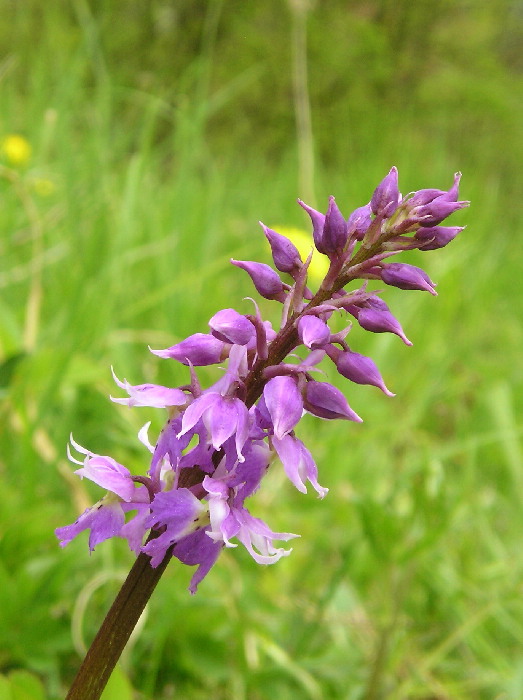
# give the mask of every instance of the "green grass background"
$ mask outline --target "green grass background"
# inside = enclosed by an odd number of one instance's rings
[[[276,469],[252,502],[252,512],[278,530],[300,533],[291,556],[272,567],[258,567],[242,549],[226,551],[193,598],[185,591],[192,572],[173,562],[160,582],[142,626],[130,645],[105,700],[189,698],[353,700],[517,700],[523,696],[523,619],[522,294],[521,166],[523,151],[522,9],[517,1],[417,3],[376,0],[310,4],[229,0],[0,2],[0,138],[21,133],[33,147],[26,165],[10,164],[4,153],[0,166],[0,662],[0,698],[18,700],[60,699],[133,558],[122,541],[103,544],[89,557],[85,536],[61,551],[52,533],[100,496],[97,488],[75,478],[64,454],[69,433],[95,452],[112,455],[138,474],[148,458],[134,436],[146,419],[161,427],[161,411],[113,406],[110,366],[133,382],[186,383],[186,369],[148,353],[206,328],[208,317],[227,305],[247,313],[252,292],[247,276],[228,264],[229,258],[269,260],[257,222],[306,227],[306,218],[294,201],[312,184],[298,150],[292,68],[299,54],[300,7],[306,7],[309,100],[314,141],[314,197],[322,209],[332,193],[345,214],[365,203],[392,164],[399,166],[402,191],[450,186],[455,170],[463,171],[462,194],[473,206],[453,219],[468,227],[450,247],[430,254],[412,253],[402,259],[424,266],[438,285],[439,297],[387,289],[385,297],[415,345],[408,349],[396,338],[353,331],[352,347],[375,358],[396,398],[388,399],[373,388],[339,384],[365,423],[339,425],[305,418],[300,431],[315,455],[329,497],[300,496]],[[262,312],[275,322],[277,310],[267,301]],[[203,368],[203,382],[216,375]]]

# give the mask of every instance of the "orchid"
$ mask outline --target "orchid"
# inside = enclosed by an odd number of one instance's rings
[[[280,467],[297,490],[306,494],[308,482],[322,499],[329,490],[318,482],[318,467],[299,434],[299,423],[305,412],[325,420],[362,421],[338,386],[316,378],[321,362],[330,363],[344,380],[377,388],[393,397],[374,361],[350,348],[345,339],[358,327],[373,333],[394,333],[409,347],[412,343],[381,296],[382,290],[368,290],[369,281],[376,280],[403,290],[417,290],[436,295],[435,284],[423,269],[403,262],[389,262],[389,258],[406,250],[433,250],[446,246],[463,228],[439,226],[447,216],[469,204],[458,200],[459,172],[449,190],[427,189],[401,196],[398,188],[398,173],[394,167],[375,190],[368,204],[358,208],[346,219],[332,196],[324,214],[299,201],[312,221],[311,253],[304,262],[292,241],[262,224],[276,269],[262,262],[231,260],[232,264],[247,272],[259,296],[281,305],[279,331],[263,318],[255,301],[253,314],[230,308],[217,310],[209,321],[209,332],[198,332],[164,350],[150,350],[157,356],[189,366],[190,383],[177,387],[129,383],[113,374],[116,384],[128,396],[111,400],[129,407],[153,406],[167,410],[167,420],[154,445],[150,443],[145,426],[138,436],[152,454],[147,474],[137,477],[111,457],[96,455],[71,440],[82,461],[68,454],[81,468],[76,472],[109,492],[72,524],[55,530],[63,547],[84,530],[89,530],[89,549],[111,537],[124,537],[139,556],[139,577],[152,568],[161,572],[172,557],[197,568],[188,587],[192,594],[215,564],[223,548],[242,544],[258,564],[273,564],[292,551],[276,544],[297,537],[294,533],[277,532],[249,511],[251,500],[268,470]],[[313,247],[328,260],[328,271],[316,292],[307,287],[307,274]],[[196,367],[218,365],[222,373],[213,385],[202,389]],[[357,322],[333,333],[330,320],[339,314],[352,316]]]

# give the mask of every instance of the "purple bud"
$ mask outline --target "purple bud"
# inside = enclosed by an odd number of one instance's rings
[[[452,202],[445,199],[446,195],[442,195],[441,197],[437,198],[424,207],[420,207],[416,212],[416,216],[421,226],[432,227],[440,223],[449,216],[456,211],[469,206],[469,201]]]
[[[382,214],[385,218],[390,217],[397,207],[400,197],[398,186],[398,172],[396,167],[392,167],[387,176],[382,181],[375,190],[371,199],[370,206],[374,215]]]
[[[241,345],[247,345],[251,340],[255,338],[256,333],[254,325],[243,315],[239,314],[236,310],[231,308],[218,311],[209,321],[209,325],[212,330],[212,334],[220,340],[229,343]]]
[[[425,205],[416,207],[412,213],[419,222],[421,226],[432,227],[440,223],[451,214],[458,210],[469,206],[470,202],[466,201],[458,201],[459,191],[459,184],[461,177],[461,173],[455,173],[453,184],[450,189],[432,200]]]
[[[341,391],[334,386],[326,382],[309,381],[305,387],[304,407],[308,412],[318,417],[329,420],[336,419],[342,419],[351,420],[357,422],[362,422],[362,419],[350,408],[345,397]]]
[[[275,266],[280,271],[291,274],[295,273],[302,267],[302,261],[298,250],[294,244],[286,237],[267,227],[261,222],[259,222],[263,229],[266,237],[270,245]]]
[[[453,184],[447,193],[447,200],[457,202],[459,195],[459,184],[462,176],[461,172],[455,172]]]
[[[331,255],[342,251],[348,239],[348,229],[347,224],[335,202],[335,199],[332,195],[329,199],[329,204],[326,216],[322,237],[322,245],[327,253]]]
[[[295,379],[289,376],[276,376],[268,381],[264,388],[263,395],[267,409],[270,415],[273,424],[275,436],[280,439],[291,431],[299,421],[302,415],[303,409],[303,401]]]
[[[244,270],[249,274],[256,289],[262,297],[272,300],[277,300],[283,302],[285,299],[284,286],[278,275],[270,266],[263,263],[248,261],[239,261],[231,259],[232,264]]]
[[[330,330],[326,323],[317,317],[312,315],[305,315],[300,318],[298,322],[298,331],[301,342],[307,347],[311,349],[319,348],[329,342],[330,336]]]
[[[457,236],[465,227],[450,227],[434,226],[432,227],[421,227],[417,229],[414,235],[414,239],[420,241],[419,250],[424,251],[439,249],[445,246]]]
[[[313,237],[315,246],[318,251],[323,254],[327,254],[327,250],[323,247],[323,233],[326,217],[322,214],[304,203],[303,201],[298,199],[298,202],[309,215],[313,225]]]
[[[408,199],[408,203],[409,207],[423,206],[429,203],[439,196],[446,194],[446,192],[440,189],[423,189],[418,191],[417,191]]]
[[[357,240],[362,240],[372,221],[371,214],[371,208],[370,203],[366,205],[356,209],[349,217],[347,224],[349,235],[353,236]]]
[[[376,310],[383,311],[390,311],[388,306],[379,296],[373,295],[364,300],[365,306]]]
[[[356,317],[360,326],[366,330],[377,333],[390,332],[399,336],[406,345],[412,345],[412,343],[405,335],[399,322],[388,309],[387,304],[374,295],[365,302],[365,307],[361,307],[356,305],[349,305],[344,308]]]
[[[382,280],[388,285],[407,290],[418,290],[427,291],[433,295],[438,295],[434,288],[434,284],[423,270],[418,267],[404,263],[390,263],[383,265],[379,273]]]
[[[382,390],[387,396],[396,396],[388,390],[377,367],[372,359],[358,353],[350,351],[342,351],[332,345],[327,350],[328,354],[335,363],[338,371],[341,375],[353,382],[358,384],[375,386]]]
[[[196,333],[177,344],[164,350],[151,350],[151,352],[163,358],[172,358],[186,365],[192,364],[194,366],[205,366],[215,364],[223,360],[227,355],[225,343],[209,334]]]

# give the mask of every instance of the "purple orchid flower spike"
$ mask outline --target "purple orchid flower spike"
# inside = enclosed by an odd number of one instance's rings
[[[89,531],[89,548],[111,537],[125,537],[130,548],[158,568],[170,556],[196,568],[189,587],[193,594],[225,548],[243,545],[257,563],[272,564],[291,552],[274,544],[297,536],[291,533],[278,532],[248,511],[245,500],[257,492],[268,469],[282,468],[294,487],[304,493],[309,482],[321,498],[328,492],[318,481],[318,466],[297,433],[304,412],[326,420],[362,421],[341,390],[328,382],[314,380],[325,358],[333,362],[341,378],[357,384],[374,386],[393,397],[373,360],[347,347],[347,329],[333,319],[347,311],[357,320],[350,334],[356,339],[362,331],[395,333],[407,346],[412,344],[384,300],[366,286],[378,281],[405,290],[424,290],[435,296],[435,285],[421,268],[401,262],[389,262],[390,257],[409,249],[434,250],[446,246],[464,227],[441,225],[449,214],[469,204],[459,200],[459,172],[448,192],[434,187],[416,191],[401,199],[397,169],[393,167],[375,190],[369,203],[356,209],[345,220],[333,196],[324,215],[298,200],[311,219],[313,247],[330,259],[329,271],[316,292],[309,288],[308,271],[311,255],[303,262],[295,245],[286,237],[261,224],[277,270],[262,262],[232,260],[233,265],[247,271],[259,295],[282,306],[278,332],[264,319],[256,301],[254,315],[228,307],[215,312],[209,321],[209,333],[196,333],[165,349],[151,351],[156,355],[189,366],[189,384],[174,388],[148,383],[132,385],[114,375],[115,382],[128,396],[111,400],[129,407],[146,406],[167,409],[168,419],[155,441],[148,438],[148,424],[138,434],[147,451],[149,462],[143,476],[136,476],[111,457],[98,455],[71,441],[81,459],[68,452],[81,478],[86,477],[108,492],[98,503],[56,533],[63,547],[82,531]],[[196,368],[217,365],[211,386],[202,387]],[[277,271],[291,275],[293,285],[283,283]]]

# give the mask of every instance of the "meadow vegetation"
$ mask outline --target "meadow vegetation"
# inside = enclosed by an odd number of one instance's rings
[[[305,420],[305,429],[329,497],[301,496],[275,468],[251,509],[277,530],[301,533],[291,556],[272,567],[260,568],[240,549],[225,552],[194,598],[186,591],[191,572],[174,561],[165,574],[106,694],[106,700],[187,698],[353,700],[516,700],[523,697],[523,456],[521,445],[523,313],[521,277],[523,228],[517,211],[523,185],[522,6],[510,0],[421,2],[379,0],[315,3],[301,19],[299,3],[190,0],[186,3],[77,0],[44,3],[0,1],[0,667],[0,697],[33,700],[62,698],[81,657],[134,558],[124,542],[105,542],[89,557],[85,537],[60,550],[53,533],[101,496],[97,488],[76,478],[64,454],[69,435],[99,454],[110,454],[138,474],[147,456],[135,437],[144,422],[161,427],[158,411],[114,406],[110,367],[134,384],[145,380],[175,386],[186,383],[186,368],[153,356],[146,347],[164,348],[206,327],[211,314],[229,305],[247,313],[248,278],[228,263],[229,258],[270,260],[258,222],[309,230],[297,196],[324,210],[331,193],[345,215],[366,202],[391,165],[398,165],[402,192],[428,187],[449,188],[455,171],[463,171],[461,195],[473,205],[452,220],[468,227],[449,247],[427,258],[416,250],[402,259],[424,267],[438,285],[439,297],[387,288],[385,298],[415,346],[407,349],[396,337],[351,331],[351,345],[374,358],[395,398],[368,387],[342,385],[353,408],[366,419],[362,425]],[[303,18],[307,23],[308,87],[315,167],[303,173],[308,134],[295,129],[304,115],[293,75],[304,64],[297,39]],[[212,380],[216,370],[201,368],[202,383]]]

